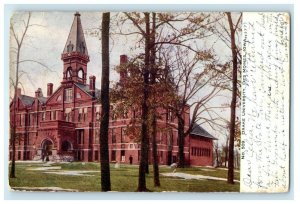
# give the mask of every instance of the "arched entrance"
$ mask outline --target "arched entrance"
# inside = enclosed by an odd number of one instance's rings
[[[72,143],[66,140],[62,142],[61,148],[63,152],[69,152],[73,150]]]
[[[62,161],[68,162],[73,161],[74,161],[74,157],[73,146],[71,142],[67,140],[64,140],[61,144],[61,156],[60,154]]]
[[[47,157],[48,157],[49,160],[49,156],[53,155],[52,154],[53,142],[50,140],[47,139],[43,141],[41,146],[42,148],[42,160],[46,159],[44,158]]]

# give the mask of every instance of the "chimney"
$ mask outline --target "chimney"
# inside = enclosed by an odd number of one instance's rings
[[[35,92],[35,97],[38,98],[42,96],[41,88],[38,88]]]
[[[47,86],[47,97],[50,97],[53,93],[53,83],[48,83]]]
[[[21,94],[21,88],[17,88],[17,96],[18,98]]]
[[[120,55],[120,65],[124,64],[128,62],[128,58],[127,55]]]
[[[119,79],[120,84],[123,84],[124,80],[125,81],[127,77],[127,71],[124,69],[123,68],[120,72],[120,81]],[[128,59],[127,55],[120,55],[120,65],[124,65],[124,64],[128,63]]]
[[[90,80],[89,85],[89,89],[93,96],[95,96],[95,83],[96,77],[94,76],[90,76],[89,79]]]

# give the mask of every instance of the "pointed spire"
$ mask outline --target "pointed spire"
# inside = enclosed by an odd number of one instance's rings
[[[88,55],[87,47],[86,44],[82,27],[80,17],[79,11],[74,14],[74,18],[69,35],[65,46],[64,49],[63,53],[68,53],[74,51],[78,52],[82,54]]]

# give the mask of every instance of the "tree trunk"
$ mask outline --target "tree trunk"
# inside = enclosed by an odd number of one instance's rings
[[[10,178],[16,178],[15,173],[15,154],[16,150],[15,145],[16,129],[15,125],[13,125],[11,132],[11,140],[12,152],[11,156],[12,158],[10,172]]]
[[[235,29],[234,29],[232,20],[230,12],[226,12],[228,19],[230,29],[231,41],[232,61],[233,65],[232,80],[232,94],[231,109],[230,130],[229,147],[228,152],[229,150],[228,169],[228,173],[227,182],[230,184],[234,184],[234,145],[235,125],[236,110],[237,90],[237,53],[235,41]]]
[[[17,51],[16,68],[16,82],[14,88],[14,97],[13,114],[11,124],[11,136],[12,154],[12,159],[10,173],[10,178],[16,178],[15,171],[15,166],[16,148],[15,144],[16,142],[16,117],[17,101],[17,97],[19,78],[18,74],[19,72],[19,68],[20,50],[21,48],[19,44],[18,47]]]
[[[218,149],[216,146],[215,150],[216,158],[216,165],[218,168],[219,164],[219,160]]]
[[[149,141],[148,132],[148,103],[147,105],[148,100],[148,96],[149,74],[149,69],[150,47],[149,48],[150,41],[150,28],[149,13],[144,13],[145,17],[146,30],[145,39],[145,57],[144,61],[145,65],[143,75],[144,89],[142,105],[142,114],[141,119],[142,117],[141,138],[141,158],[139,166],[139,174],[138,187],[137,191],[139,192],[148,191],[146,187],[146,170],[148,163],[147,158],[148,160],[148,149],[149,149],[148,145]]]
[[[152,148],[153,166],[154,184],[155,188],[156,187],[160,186],[159,171],[158,162],[157,149],[157,145],[156,138],[157,130],[156,126],[157,126],[156,114],[154,111],[152,114],[151,128],[152,126]]]
[[[110,13],[108,12],[103,14],[102,25],[102,69],[101,92],[101,97],[102,109],[101,113],[100,136],[100,151],[101,173],[101,187],[102,191],[111,191],[110,172],[109,160],[108,137],[109,115],[110,110],[109,91],[109,35]]]
[[[184,132],[184,120],[181,115],[182,114],[178,114],[178,146],[179,150],[178,155],[178,167],[180,168],[184,168],[185,164],[184,146],[184,137],[185,139]]]
[[[228,155],[228,150],[226,147],[225,152],[225,164],[224,162],[225,167],[227,167]],[[225,146],[227,147],[227,145]]]
[[[152,140],[152,151],[153,165],[154,185],[156,187],[160,186],[159,173],[158,161],[157,150],[157,143],[156,139],[157,131],[157,126],[156,109],[155,104],[153,104],[151,116],[151,120]],[[156,80],[156,74],[157,74],[155,61],[156,57],[155,43],[156,25],[156,14],[154,11],[152,14],[152,24],[151,39],[150,56],[151,76],[151,83],[152,87],[156,87],[155,86]],[[152,97],[154,97],[153,101],[156,101],[155,96],[157,94],[153,88],[152,88],[151,95],[152,93]]]
[[[149,145],[150,147],[149,143],[150,144],[148,139],[147,146],[147,151],[146,158],[145,159],[147,163],[146,166],[145,173],[148,174],[149,174]]]

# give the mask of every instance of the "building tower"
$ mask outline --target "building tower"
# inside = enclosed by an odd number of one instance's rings
[[[67,84],[71,82],[76,82],[86,84],[87,78],[87,64],[89,61],[89,57],[87,48],[81,23],[80,15],[77,11],[74,15],[74,18],[69,35],[64,48],[61,58],[63,60],[64,66],[63,75],[63,79],[62,84]]]

